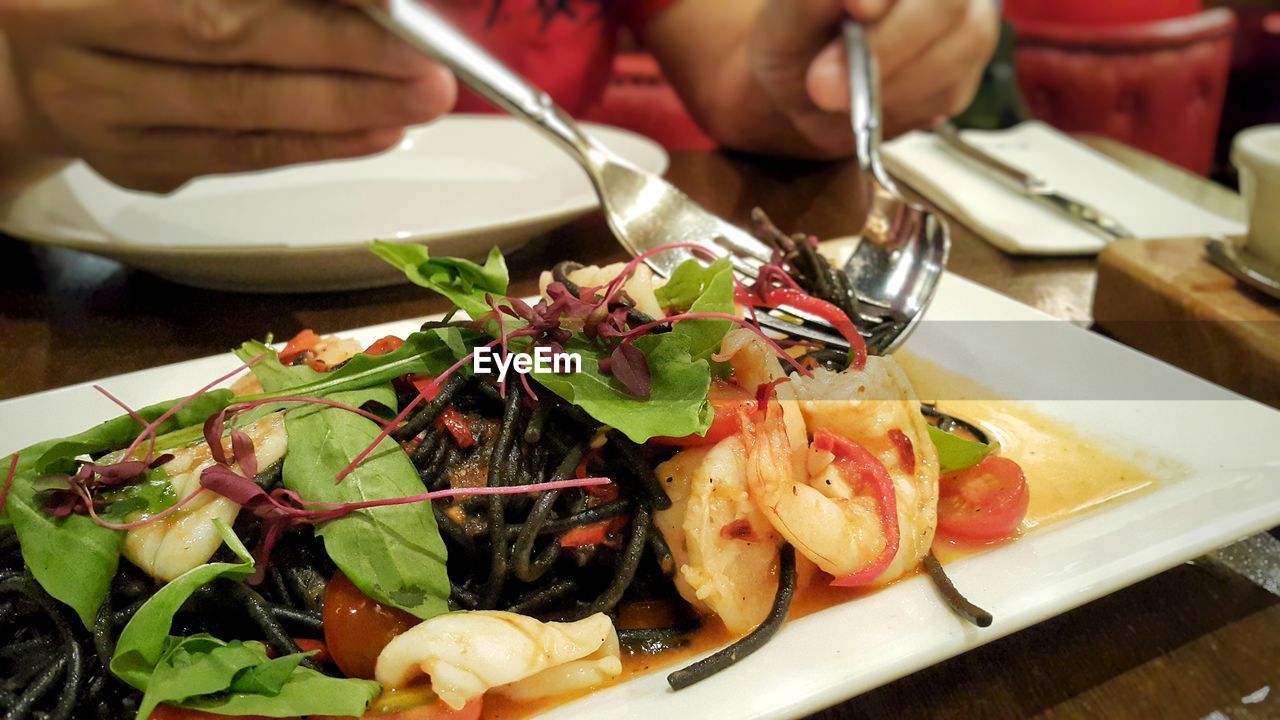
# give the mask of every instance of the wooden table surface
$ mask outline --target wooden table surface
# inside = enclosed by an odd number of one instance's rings
[[[1111,717],[1128,718],[1280,718],[1280,599],[1209,561],[1200,559],[820,713],[821,720],[870,717],[933,718]],[[186,288],[80,253],[35,247],[0,235],[0,399],[221,352],[250,337],[288,337],[306,326],[323,333],[431,313],[442,305],[409,286],[348,293],[281,296],[230,294]],[[763,206],[780,226],[830,237],[852,234],[861,224],[849,201],[856,196],[857,174],[852,164],[811,164],[687,152],[673,156],[668,178],[715,212],[743,223],[754,206]],[[1093,259],[1023,259],[1006,256],[960,227],[956,228],[951,270],[1059,317],[1087,325],[1095,275]],[[589,217],[540,239],[509,258],[515,293],[533,292],[537,271],[564,257],[597,264],[623,258],[599,218]],[[1238,198],[1137,152],[1103,141],[1094,145],[1171,189],[1230,215],[1240,213]]]

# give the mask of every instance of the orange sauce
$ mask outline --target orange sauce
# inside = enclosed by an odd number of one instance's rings
[[[907,352],[895,356],[910,377],[920,399],[937,402],[939,409],[980,425],[997,436],[1003,455],[1019,463],[1026,475],[1031,499],[1021,532],[1035,529],[1152,487],[1152,470],[1163,476],[1175,476],[1179,471],[1167,461],[1107,450],[1105,439],[1088,437],[1038,413],[1025,402],[990,399],[995,396],[976,382],[949,372]],[[614,684],[657,670],[683,666],[691,658],[727,644],[734,639],[719,621],[712,618],[695,634],[689,647],[655,656],[623,656],[623,672]],[[831,587],[824,576],[801,562],[799,587],[789,615],[792,620],[868,594],[876,590]],[[485,697],[484,720],[512,720],[540,713],[588,692],[519,703],[491,695]],[[988,548],[938,545],[934,548],[944,563]]]

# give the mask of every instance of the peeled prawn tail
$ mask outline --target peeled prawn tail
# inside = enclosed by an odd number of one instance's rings
[[[863,447],[850,439],[821,428],[814,436],[813,449],[832,453],[835,457],[833,461],[839,465],[842,473],[850,477],[857,477],[862,484],[868,485],[873,489],[878,506],[881,529],[885,539],[885,549],[864,568],[835,579],[830,585],[840,587],[852,587],[870,583],[880,576],[889,566],[897,554],[902,541],[897,512],[897,496],[893,481],[883,463]]]

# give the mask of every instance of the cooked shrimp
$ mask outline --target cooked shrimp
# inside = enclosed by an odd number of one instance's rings
[[[125,557],[154,578],[167,582],[191,569],[207,562],[222,543],[213,521],[218,518],[232,525],[241,507],[235,502],[206,490],[172,516],[127,532],[123,550]],[[177,498],[184,498],[199,489],[201,472],[214,463],[207,443],[202,442],[173,451],[174,458],[162,466]],[[279,461],[285,454],[287,440],[282,413],[273,413],[242,429],[253,439],[258,466],[264,468]]]
[[[685,449],[655,470],[672,500],[672,508],[655,513],[655,524],[670,546],[677,569],[674,582],[682,597],[700,611],[717,614],[732,633],[741,634],[753,629],[767,616],[777,587],[776,571],[780,538],[749,498],[746,485],[746,450],[740,437],[729,437],[712,446]]]
[[[453,612],[427,620],[392,640],[378,656],[375,677],[387,688],[402,688],[424,675],[429,676],[432,689],[450,708],[459,709],[488,690],[522,700],[582,690],[619,676],[622,670],[619,641],[611,620],[601,612],[573,623],[542,622],[524,615],[500,611]]]
[[[935,527],[938,486],[938,460],[909,382],[894,360],[873,356],[862,371],[849,370],[841,373],[818,369],[812,378],[794,377],[791,384],[810,435],[826,431],[857,444],[882,466],[892,487],[895,505],[891,519],[885,516],[889,509],[880,507],[881,494],[866,479],[867,472],[850,472],[848,463],[834,462],[833,454],[813,448],[807,454],[806,471],[795,473],[797,453],[784,424],[771,401],[765,418],[756,423],[748,459],[748,482],[752,495],[776,529],[822,570],[840,578],[875,567],[869,582],[886,583],[918,565],[930,547]],[[886,565],[877,563],[896,541],[897,551]],[[895,518],[898,536],[890,537]]]
[[[623,285],[623,289],[635,304],[636,309],[652,317],[662,317],[663,313],[655,292],[666,280],[654,274],[646,265],[641,264],[636,266],[632,274]],[[613,280],[625,267],[625,263],[615,263],[605,266],[586,266],[568,273],[568,279],[580,286],[602,286]],[[543,272],[540,279],[540,290],[544,295],[547,286],[552,280],[551,272]]]

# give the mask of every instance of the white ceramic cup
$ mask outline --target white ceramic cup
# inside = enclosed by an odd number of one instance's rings
[[[1232,161],[1239,171],[1240,187],[1247,208],[1249,229],[1246,247],[1248,253],[1274,267],[1280,267],[1280,123],[1249,128],[1237,134],[1233,142]]]

